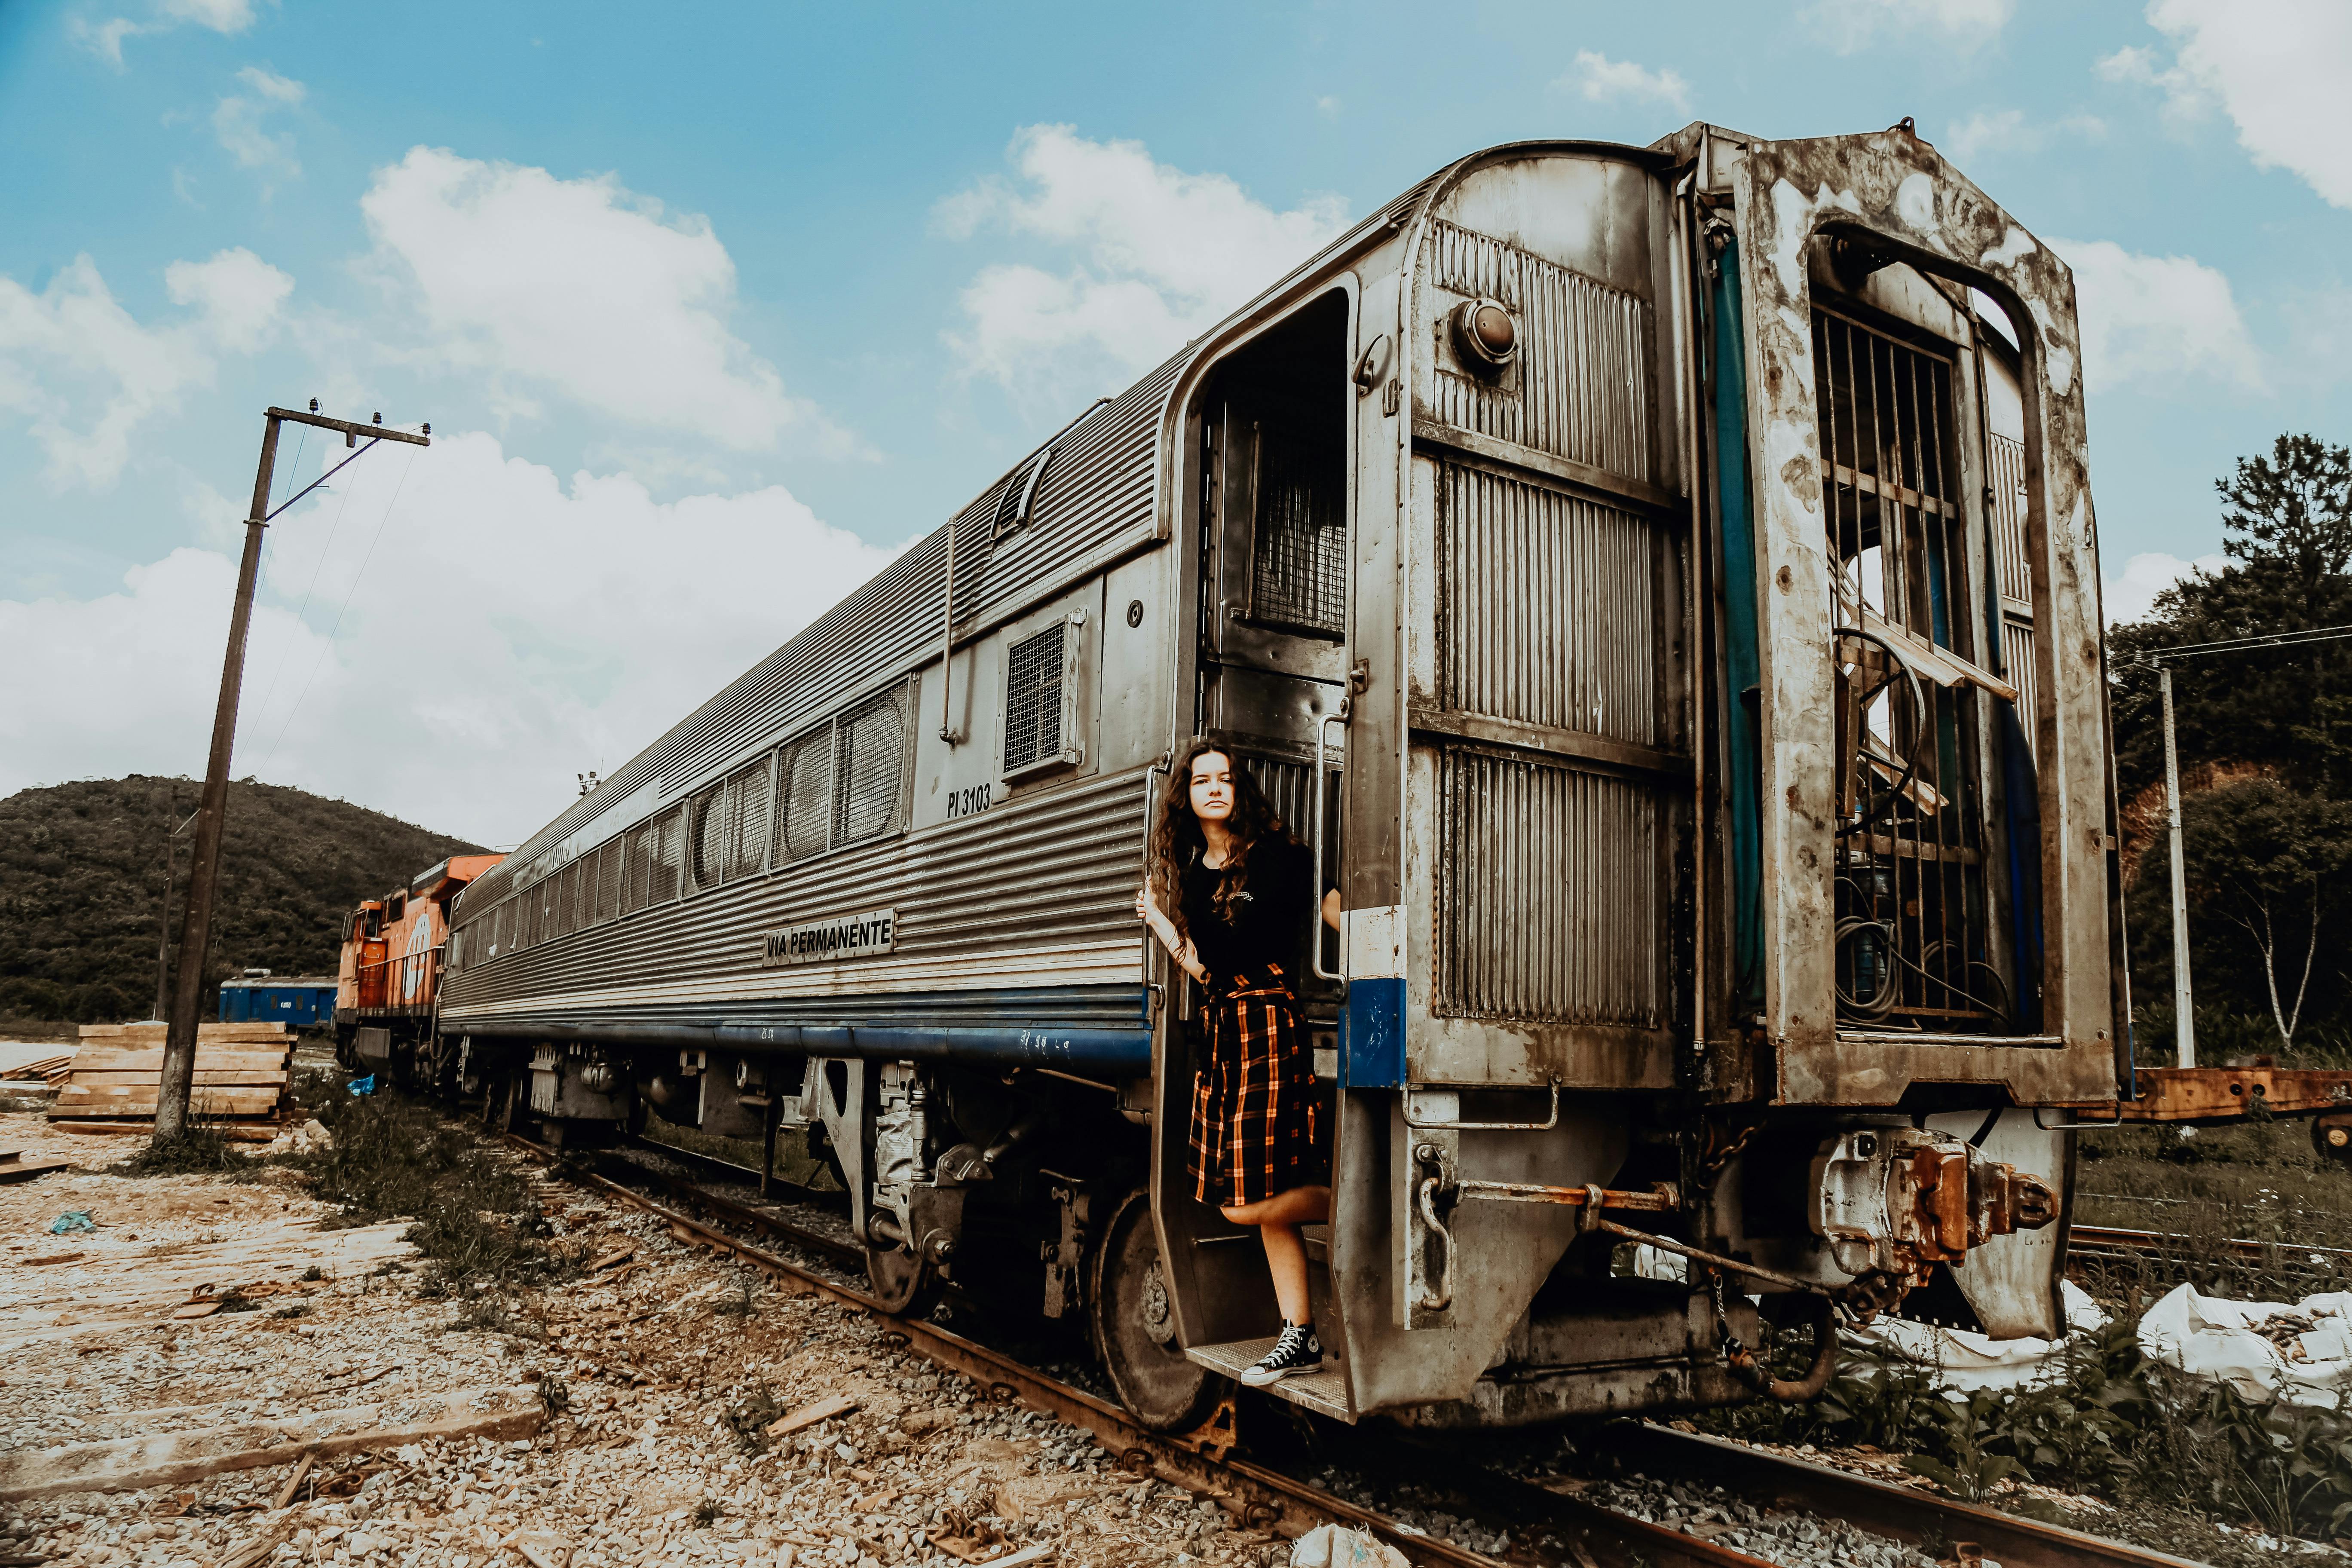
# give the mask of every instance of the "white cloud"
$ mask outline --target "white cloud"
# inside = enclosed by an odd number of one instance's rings
[[[158,9],[163,16],[173,21],[194,24],[226,35],[233,35],[251,26],[256,18],[252,0],[161,0]]]
[[[772,447],[788,426],[806,426],[831,450],[854,450],[856,444],[785,391],[778,372],[730,330],[737,278],[730,257],[704,217],[667,216],[659,202],[627,192],[612,176],[562,181],[543,169],[468,160],[446,150],[419,147],[377,174],[361,205],[375,247],[367,265],[418,316],[425,342],[418,358],[431,368],[488,373],[493,403],[509,414],[536,414],[539,395],[554,394],[635,425],[683,431],[738,450]]]
[[[2352,208],[2352,171],[2340,151],[2352,135],[2352,8],[2336,0],[2148,0],[2146,18],[2173,43],[2176,59],[2161,67],[2153,49],[2126,47],[2098,62],[2098,73],[2106,79],[2150,84],[2166,93],[2168,116],[2178,124],[2193,121],[2217,103],[2233,121],[2241,145],[2259,167],[2288,169],[2332,205]]]
[[[383,447],[349,468],[351,492],[289,513],[272,531],[273,564],[254,620],[234,772],[359,800],[443,830],[499,843],[518,841],[569,802],[576,772],[614,768],[893,557],[824,523],[781,487],[656,504],[635,479],[576,474],[567,485],[551,469],[508,456],[491,436],[467,434],[417,449]],[[127,574],[122,591],[89,598],[0,602],[0,657],[16,699],[0,708],[0,794],[61,778],[198,771],[203,763],[235,570],[230,555],[188,547]],[[416,608],[497,584],[495,613],[467,616],[462,636],[418,625]],[[306,617],[295,614],[314,578]]]
[[[122,44],[130,37],[165,32],[181,24],[194,24],[225,35],[234,35],[250,26],[256,18],[252,0],[160,0],[153,21],[142,24],[122,16],[94,23],[78,16],[68,22],[68,32],[75,40],[118,68],[122,67]]]
[[[173,302],[193,310],[189,319],[162,326],[143,326],[120,305],[89,256],[79,257],[60,269],[38,295],[0,276],[0,410],[19,416],[48,458],[46,478],[53,488],[110,486],[128,461],[131,436],[143,420],[175,407],[189,390],[212,384],[217,351],[248,353],[268,342],[293,283],[287,275],[242,248],[225,251],[202,263],[176,262],[166,269],[166,287]]]
[[[1578,92],[1586,101],[1597,103],[1655,100],[1686,112],[1689,106],[1689,86],[1685,79],[1671,68],[1654,71],[1629,61],[1612,61],[1601,54],[1589,50],[1577,53],[1573,68],[1550,84],[1555,90]]]
[[[988,226],[1049,242],[1074,254],[1075,263],[1058,270],[1022,261],[986,266],[963,291],[964,328],[945,337],[968,373],[1058,395],[1078,386],[1095,388],[1083,376],[1133,374],[1152,364],[1302,262],[1341,228],[1347,213],[1341,198],[1324,195],[1284,213],[1255,201],[1227,175],[1187,173],[1156,163],[1139,142],[1089,142],[1066,125],[1037,125],[1017,132],[1008,152],[1020,183],[987,180],[940,205],[941,229],[961,239]]]
[[[1969,50],[1993,39],[2014,15],[2017,0],[1820,0],[1801,14],[1842,53],[1852,53],[1874,44],[1886,35],[1898,38],[1927,37],[1937,44]]]
[[[2204,377],[2255,391],[2264,386],[2263,368],[2239,310],[2228,279],[2222,273],[2185,256],[2156,257],[2127,252],[2112,241],[2079,241],[2053,238],[2049,242],[2074,272],[2086,385],[2095,391],[2137,381],[2161,386],[2189,377]]]
[[[166,289],[173,303],[198,308],[207,333],[224,348],[248,353],[265,345],[275,328],[279,311],[293,288],[293,279],[243,247],[222,251],[205,262],[174,261],[165,268]]]
[[[2102,605],[2106,623],[2110,627],[2144,619],[2150,614],[2159,593],[2195,572],[2218,573],[2226,563],[2225,557],[2218,552],[2187,560],[2161,552],[2135,554],[2125,563],[2121,573],[2105,576],[2103,585]]]
[[[2020,109],[1978,110],[1946,131],[1939,139],[1955,162],[1965,163],[1989,155],[2035,153],[2053,145],[2081,141],[2105,141],[2108,127],[2097,116],[2078,112],[2047,123],[2032,121]]]
[[[307,95],[303,84],[255,67],[246,67],[237,73],[248,93],[226,95],[218,100],[211,120],[218,143],[244,167],[264,170],[289,178],[300,174],[291,134],[271,134],[265,127],[265,119],[275,108],[299,106]]]

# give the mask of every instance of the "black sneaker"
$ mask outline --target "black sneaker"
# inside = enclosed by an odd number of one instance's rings
[[[1274,1347],[1258,1362],[1240,1373],[1240,1382],[1246,1386],[1265,1386],[1288,1376],[1320,1371],[1321,1352],[1318,1341],[1307,1325],[1286,1323]]]

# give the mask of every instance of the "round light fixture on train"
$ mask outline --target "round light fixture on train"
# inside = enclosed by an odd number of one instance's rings
[[[1489,297],[1466,300],[1451,312],[1453,334],[1457,350],[1467,364],[1488,373],[1498,372],[1512,363],[1517,352],[1516,324],[1508,310],[1500,302]]]

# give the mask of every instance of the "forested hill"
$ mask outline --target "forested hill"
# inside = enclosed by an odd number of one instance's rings
[[[136,775],[25,790],[0,802],[0,1016],[95,1022],[147,1017],[152,1008],[168,835],[194,812],[200,786],[191,780]],[[285,787],[244,782],[231,784],[207,984],[251,965],[286,975],[333,973],[341,914],[364,897],[381,895],[447,855],[480,852],[476,847],[360,806]],[[177,840],[171,930],[175,945],[188,879],[193,828]]]

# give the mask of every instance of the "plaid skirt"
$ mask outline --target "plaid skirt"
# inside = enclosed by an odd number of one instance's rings
[[[1189,1168],[1199,1201],[1220,1207],[1255,1203],[1293,1188],[1328,1184],[1326,1110],[1319,1104],[1310,1044],[1300,1023],[1296,998],[1276,970],[1211,994],[1204,1011],[1207,1036],[1202,1070],[1195,1072]]]

